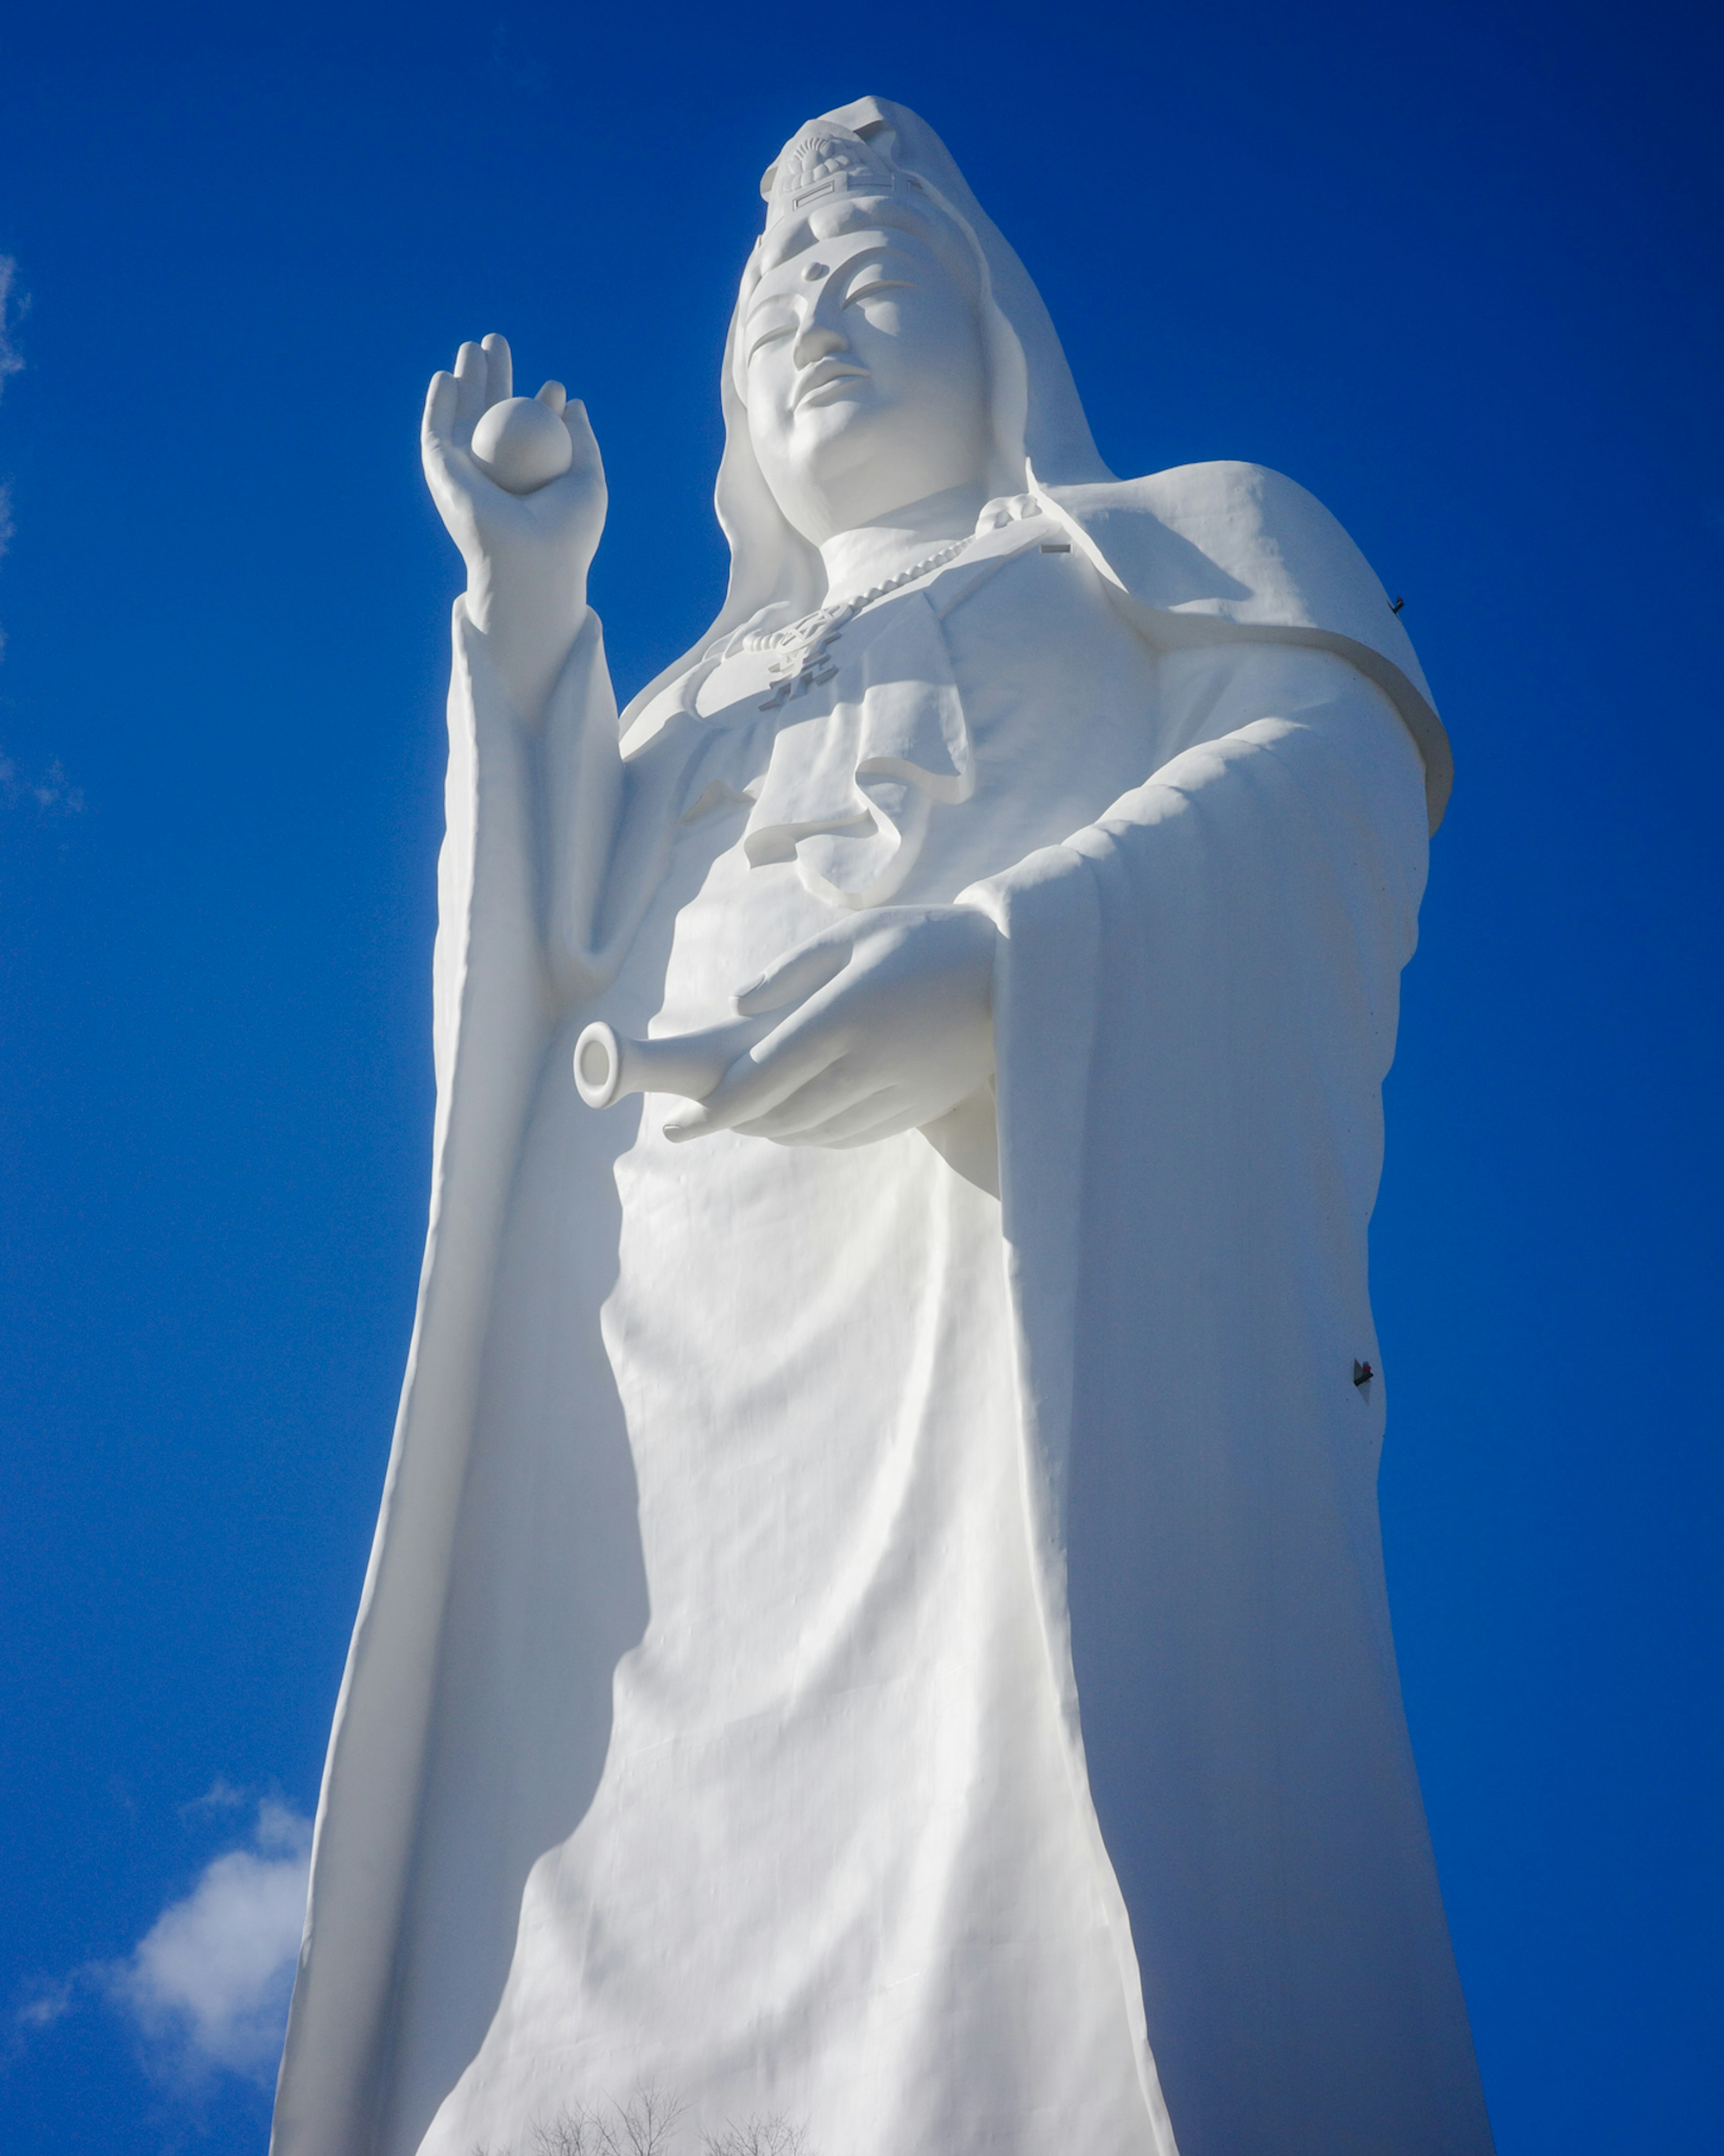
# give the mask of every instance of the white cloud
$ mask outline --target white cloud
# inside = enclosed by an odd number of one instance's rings
[[[305,1910],[310,1824],[278,1802],[260,1804],[250,1845],[230,1851],[210,1862],[188,1895],[167,1907],[130,1957],[104,1971],[107,1994],[132,2019],[146,2042],[147,2063],[169,2078],[197,2082],[218,2069],[266,2084],[274,2080]],[[39,2020],[58,2019],[52,1996],[37,2005]],[[230,1796],[226,1784],[210,1794],[219,1804]]]

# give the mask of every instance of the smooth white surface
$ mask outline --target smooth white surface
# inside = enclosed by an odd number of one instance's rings
[[[472,440],[472,456],[481,471],[505,490],[518,495],[532,492],[569,470],[573,457],[572,443],[562,418],[563,402],[559,385],[554,404],[542,392],[539,399],[507,398],[490,407],[478,421]]]
[[[427,401],[426,466],[470,577],[457,618],[436,999],[439,1098],[431,1238],[383,1512],[332,1741],[274,2144],[282,2156],[501,2156],[558,2112],[659,2086],[686,2099],[686,2143],[750,2116],[796,2124],[818,2156],[1482,2154],[1490,2143],[1398,1697],[1373,1487],[1383,1411],[1351,1383],[1356,1357],[1380,1367],[1364,1273],[1400,967],[1411,950],[1443,739],[1403,632],[1346,535],[1291,482],[1244,465],[1109,480],[1034,288],[921,121],[868,100],[804,131],[780,160],[726,356],[721,509],[735,550],[731,594],[707,639],[632,706],[624,757],[584,577],[603,514],[603,479],[583,417],[569,418],[570,472],[525,498],[491,486],[472,454],[486,408],[510,393],[506,346],[469,346]],[[696,1110],[583,1106],[569,1063],[583,1027],[663,1043],[779,1014]]]
[[[572,1066],[577,1091],[589,1107],[608,1107],[637,1093],[649,1091],[701,1101],[713,1093],[739,1054],[768,1029],[765,1024],[747,1020],[657,1041],[636,1040],[619,1034],[603,1021],[595,1021],[582,1029],[575,1044]]]

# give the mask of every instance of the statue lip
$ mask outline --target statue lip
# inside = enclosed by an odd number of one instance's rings
[[[818,398],[822,392],[831,389],[852,378],[866,378],[869,372],[865,367],[828,357],[818,362],[793,388],[791,400],[793,409]]]

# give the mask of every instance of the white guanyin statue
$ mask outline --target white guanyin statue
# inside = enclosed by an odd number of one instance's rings
[[[467,344],[427,403],[425,467],[469,576],[457,607],[435,983],[435,1173],[418,1312],[377,1538],[333,1730],[275,2132],[277,2156],[533,2156],[608,2145],[901,2156],[1485,2156],[1491,2140],[1397,1686],[1374,1498],[1384,1404],[1366,1270],[1398,988],[1450,767],[1418,660],[1378,583],[1335,521],[1288,479],[1232,462],[1117,481],[1100,461],[1053,327],[1024,269],[916,116],[868,98],[802,128],[767,177],[765,230],[744,271],[720,385],[728,436],[716,495],[734,564],[725,608],[700,643],[618,714],[585,578],[604,516],[599,453],[579,404],[513,399],[507,346]]]

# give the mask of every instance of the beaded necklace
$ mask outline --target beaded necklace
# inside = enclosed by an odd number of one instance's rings
[[[777,709],[791,698],[833,678],[838,669],[825,655],[854,615],[878,599],[951,561],[968,545],[973,534],[945,546],[863,593],[824,607],[775,632],[744,638],[741,649],[747,651],[772,650],[779,654],[767,670],[775,684],[772,695],[757,707],[764,712]]]

